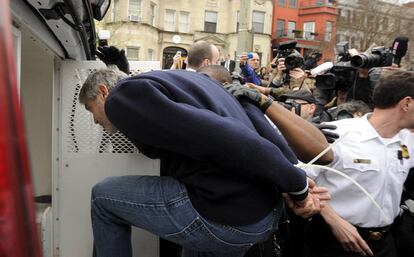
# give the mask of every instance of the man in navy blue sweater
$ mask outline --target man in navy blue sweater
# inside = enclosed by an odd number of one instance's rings
[[[125,79],[119,72],[112,70],[100,70],[90,75],[82,87],[79,99],[94,116],[94,120],[110,132],[120,131],[130,139],[142,153],[151,158],[160,158],[164,176],[129,176],[108,178],[94,186],[92,193],[92,221],[94,236],[95,255],[99,257],[108,256],[131,257],[130,226],[136,226],[183,246],[182,256],[242,256],[253,244],[265,240],[276,230],[283,200],[281,193],[285,193],[303,216],[309,216],[319,212],[324,201],[324,191],[314,188],[313,193],[309,193],[306,173],[292,165],[298,161],[285,142],[268,123],[260,122],[260,131],[257,130],[238,101],[217,82],[202,74],[185,71],[156,71]],[[263,114],[259,110],[256,115],[258,120],[264,120]],[[260,104],[265,110],[271,103],[265,102]]]

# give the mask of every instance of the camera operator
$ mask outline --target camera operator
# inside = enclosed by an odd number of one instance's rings
[[[304,70],[298,67],[288,70],[285,64],[285,58],[278,58],[275,64],[277,63],[277,65],[275,69],[273,69],[270,80],[271,82],[269,86],[270,87],[286,87],[290,89],[297,89],[301,87],[307,75]],[[286,80],[286,75],[287,73],[290,78],[291,79]]]

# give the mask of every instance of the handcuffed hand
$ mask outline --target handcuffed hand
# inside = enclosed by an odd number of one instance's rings
[[[320,123],[311,123],[315,126],[322,132],[326,139],[327,139],[328,143],[332,143],[336,141],[335,140],[339,138],[339,135],[336,133],[328,131],[326,131],[327,129],[330,130],[335,130],[337,127],[335,125],[331,125]]]
[[[96,52],[96,54],[99,58],[101,60],[107,65],[116,65],[118,68],[120,70],[127,74],[129,74],[130,70],[129,69],[129,64],[125,54],[125,51],[123,49],[121,50],[113,46],[107,47],[109,46],[100,46]]]
[[[308,178],[308,183],[309,191],[308,196],[304,200],[300,201],[295,201],[287,194],[283,194],[285,201],[287,205],[295,214],[304,218],[308,218],[314,215],[319,213],[326,205],[327,201],[331,199],[330,195],[327,188],[323,187],[317,187],[314,181]]]

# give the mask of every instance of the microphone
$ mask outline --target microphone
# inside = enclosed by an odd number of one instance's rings
[[[396,38],[393,43],[391,49],[394,56],[393,63],[398,65],[399,68],[400,66],[401,60],[405,55],[407,51],[408,47],[408,43],[409,39],[407,37],[403,36],[400,36]]]
[[[319,75],[324,73],[331,69],[333,67],[333,63],[331,62],[326,62],[316,67],[310,71],[311,75],[316,76],[314,75]]]

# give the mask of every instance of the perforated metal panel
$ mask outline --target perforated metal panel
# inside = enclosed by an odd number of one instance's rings
[[[104,67],[101,62],[84,62],[66,61],[60,64],[60,77],[54,93],[55,102],[54,107],[54,124],[57,138],[54,142],[54,158],[56,162],[53,171],[53,201],[54,233],[53,237],[55,256],[66,257],[92,257],[92,234],[90,220],[90,191],[94,184],[109,176],[134,175],[159,175],[159,161],[150,159],[138,153],[137,149],[122,134],[118,133],[111,135],[107,133],[98,125],[94,123],[92,115],[78,102],[78,97],[81,86],[88,74],[95,69]],[[133,230],[133,244],[135,256],[158,257],[158,238],[142,230]]]
[[[64,98],[63,107],[64,108],[63,113],[67,113],[71,114],[64,117],[66,120],[65,125],[70,133],[64,134],[68,153],[83,153],[87,154],[92,153],[133,153],[138,152],[136,148],[125,136],[120,133],[110,134],[103,130],[101,126],[94,124],[91,114],[84,110],[83,106],[79,103],[78,98],[82,84],[86,79],[87,75],[94,71],[94,69],[88,69],[84,70],[76,70],[76,75],[74,75],[74,81],[72,98],[66,97]]]

